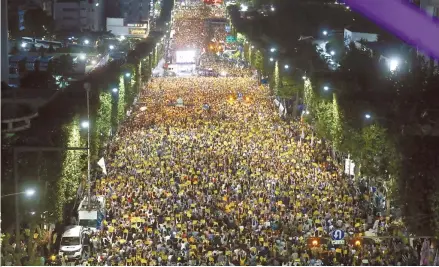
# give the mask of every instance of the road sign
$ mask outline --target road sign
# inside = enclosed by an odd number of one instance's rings
[[[236,38],[233,36],[230,35],[226,37],[226,41],[227,43],[231,43],[236,41]]]
[[[333,240],[331,241],[333,245],[344,245],[345,244],[345,240]]]
[[[335,240],[343,240],[345,235],[344,231],[340,230],[335,230],[332,234],[332,239]]]

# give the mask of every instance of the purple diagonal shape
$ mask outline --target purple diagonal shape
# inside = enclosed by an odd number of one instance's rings
[[[417,46],[424,52],[425,52],[439,60],[439,25],[438,20],[430,17],[420,10],[414,7],[409,3],[404,3],[400,0],[345,0],[345,3],[349,5],[352,9],[356,10],[362,13],[367,17],[375,21],[380,25],[388,29],[394,34],[412,45]]]

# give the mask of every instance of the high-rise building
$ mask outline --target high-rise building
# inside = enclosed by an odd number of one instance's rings
[[[105,19],[104,0],[56,0],[54,7],[54,19],[57,30],[62,30],[77,31],[81,30],[102,31],[105,29]]]
[[[119,5],[121,13],[120,16],[124,18],[127,23],[136,23],[147,22],[150,16],[150,12],[153,8],[156,1],[152,0],[119,0]]]

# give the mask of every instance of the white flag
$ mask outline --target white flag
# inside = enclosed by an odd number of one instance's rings
[[[97,163],[102,169],[103,172],[106,176],[107,174],[105,163],[104,157],[102,157]]]

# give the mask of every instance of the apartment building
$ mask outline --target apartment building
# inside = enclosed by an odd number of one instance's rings
[[[123,17],[126,23],[138,23],[147,22],[152,13],[154,9],[155,0],[119,0],[119,5],[121,12],[120,16]]]
[[[58,30],[79,31],[79,30],[100,31],[105,30],[104,0],[56,0],[54,7],[54,18],[57,31]]]

